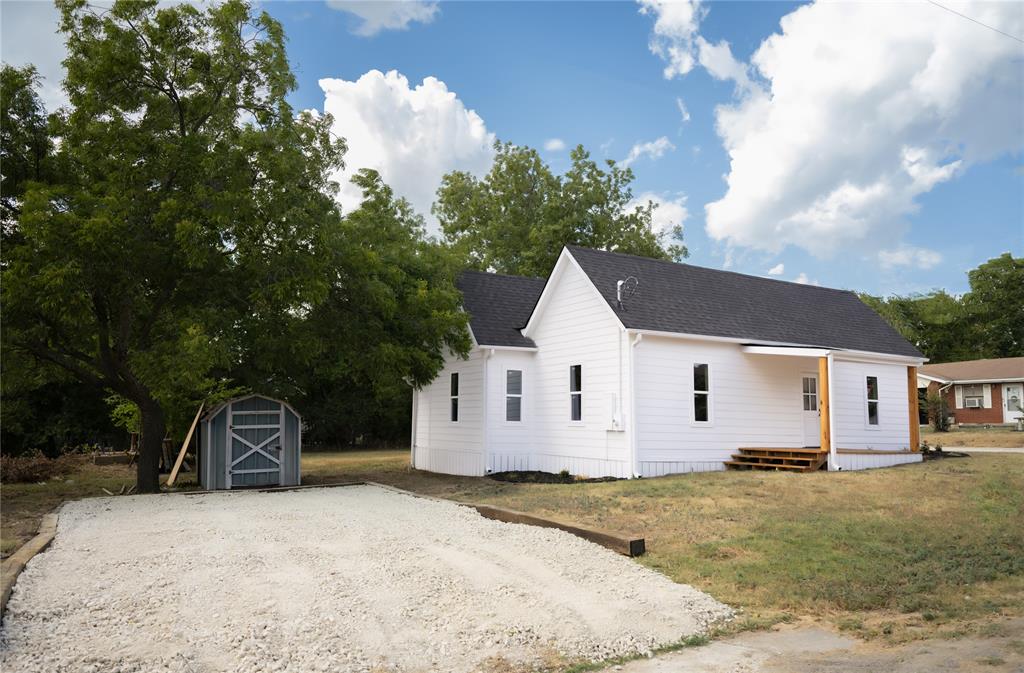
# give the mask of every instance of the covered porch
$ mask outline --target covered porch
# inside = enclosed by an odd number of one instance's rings
[[[918,418],[917,363],[910,364],[906,358],[828,349],[751,344],[740,347],[744,354],[767,357],[805,358],[809,361],[805,370],[811,370],[802,377],[802,399],[805,423],[805,446],[740,447],[724,465],[731,470],[760,470],[806,472],[821,470],[855,470],[889,466],[920,461],[920,426]],[[893,367],[905,367],[905,396],[897,401],[892,395],[892,385],[888,386],[887,415],[891,412],[891,407],[905,402],[906,422],[904,439],[898,448],[875,447],[865,440],[865,433],[848,431],[853,422],[847,417],[841,425],[837,423],[837,413],[852,415],[850,375],[846,377],[844,392],[846,398],[842,413],[835,410],[837,362],[861,363],[883,367],[891,374]],[[863,376],[863,395],[864,427],[869,431],[876,426],[883,411],[883,399],[878,376]],[[837,427],[843,428],[837,435]]]

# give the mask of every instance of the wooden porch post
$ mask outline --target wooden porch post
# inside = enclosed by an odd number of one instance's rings
[[[828,453],[831,449],[830,418],[830,408],[828,372],[828,357],[820,357],[818,360],[818,397],[820,424],[820,450]]]
[[[910,450],[917,453],[920,449],[920,433],[919,402],[917,382],[917,367],[913,366],[907,367],[909,421],[910,441]]]

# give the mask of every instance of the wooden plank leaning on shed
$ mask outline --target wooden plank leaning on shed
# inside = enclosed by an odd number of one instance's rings
[[[182,445],[176,460],[166,483],[167,486],[173,486],[182,464],[187,450],[204,407],[204,404],[201,404],[198,410]]]

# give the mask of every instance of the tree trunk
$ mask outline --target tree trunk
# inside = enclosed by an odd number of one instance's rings
[[[155,400],[139,405],[141,416],[141,434],[137,464],[137,492],[142,493],[159,493],[159,467],[163,441],[166,429],[164,412]]]

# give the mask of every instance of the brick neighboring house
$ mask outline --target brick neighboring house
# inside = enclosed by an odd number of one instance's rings
[[[1021,407],[1024,403],[1024,356],[1013,358],[989,359],[924,365],[918,369],[918,387],[927,389],[929,393],[941,392],[945,398],[951,415],[957,424],[965,425],[986,424],[1015,424],[1018,418],[1024,417]]]

